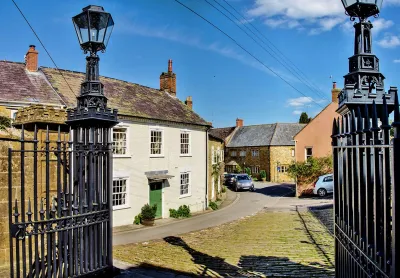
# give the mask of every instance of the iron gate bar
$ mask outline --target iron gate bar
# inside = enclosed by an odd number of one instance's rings
[[[397,93],[395,93],[395,122],[389,126],[388,106],[385,98],[383,98],[379,116],[377,106],[374,101],[371,108],[371,118],[367,106],[365,106],[362,114],[360,106],[338,119],[333,121],[332,136],[333,160],[334,165],[335,237],[336,250],[335,254],[336,266],[336,277],[381,277],[392,278],[396,277],[395,267],[396,263],[395,250],[396,245],[395,238],[396,224],[395,220],[396,198],[395,184],[400,180],[398,159],[400,158],[399,141],[400,116]],[[389,133],[392,126],[395,130],[395,137],[391,145]],[[382,123],[378,127],[378,117]]]

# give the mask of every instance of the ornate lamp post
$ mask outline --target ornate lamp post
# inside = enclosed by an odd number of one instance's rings
[[[112,161],[113,156],[111,135],[113,126],[117,125],[117,110],[112,110],[107,107],[107,99],[104,95],[103,86],[99,79],[99,62],[98,51],[104,52],[110,37],[114,24],[111,14],[104,11],[103,7],[92,5],[84,8],[82,12],[72,19],[79,41],[80,45],[84,52],[89,54],[86,58],[86,77],[81,86],[80,94],[77,98],[77,108],[69,109],[67,123],[72,127],[72,158],[73,205],[74,215],[78,215],[77,221],[81,221],[82,228],[81,233],[76,235],[80,270],[81,274],[112,268]]]
[[[362,113],[366,104],[372,104],[374,100],[376,104],[382,104],[385,96],[391,113],[394,102],[394,93],[398,89],[392,86],[386,95],[384,89],[384,77],[379,71],[379,60],[372,52],[372,41],[371,30],[374,26],[366,19],[371,16],[378,17],[383,0],[341,0],[348,15],[353,22],[357,18],[360,20],[354,24],[355,34],[354,55],[349,58],[349,73],[344,76],[345,80],[344,88],[339,95],[339,107],[337,112],[343,115],[360,106]],[[380,105],[377,105],[379,111]]]

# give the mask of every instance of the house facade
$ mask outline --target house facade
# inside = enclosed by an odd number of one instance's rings
[[[308,157],[324,157],[332,154],[331,138],[333,119],[339,117],[339,115],[336,111],[338,107],[338,96],[341,90],[336,87],[336,82],[333,82],[333,87],[331,92],[332,98],[332,102],[329,104],[317,115],[300,131],[295,135],[296,161],[301,162],[306,161]]]
[[[224,140],[213,135],[210,129],[208,136],[209,140],[208,141],[208,189],[207,191],[208,201],[215,201],[218,197],[219,193],[221,193],[222,188],[223,184],[224,162]]]
[[[287,174],[287,168],[295,159],[295,145],[292,137],[305,126],[303,124],[291,123],[283,123],[267,124],[248,126],[243,126],[243,120],[236,127],[226,145],[225,160],[225,172],[234,172],[237,165],[243,172],[245,168],[249,168],[253,177],[260,178],[260,173],[263,169],[266,173],[268,181],[277,182],[293,181]]]
[[[113,128],[112,136],[114,157],[113,164],[113,222],[114,226],[132,224],[135,216],[140,213],[141,207],[145,204],[157,204],[157,217],[164,218],[169,217],[169,208],[177,209],[181,205],[188,205],[193,212],[204,210],[207,205],[206,193],[208,181],[207,164],[207,148],[209,124],[193,111],[193,100],[189,96],[184,103],[176,97],[176,75],[172,70],[172,60],[168,64],[168,70],[160,75],[160,88],[156,89],[107,77],[100,77],[109,107],[118,109],[119,124]],[[0,114],[11,118],[17,109],[38,103],[50,106],[68,108],[76,106],[76,95],[79,95],[81,83],[85,78],[85,73],[42,67],[38,67],[38,54],[34,46],[30,46],[24,63],[0,61]]]

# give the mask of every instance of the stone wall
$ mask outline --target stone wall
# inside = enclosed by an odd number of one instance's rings
[[[267,146],[262,146],[258,147],[254,147],[232,148],[226,148],[225,159],[225,164],[231,161],[235,161],[244,171],[244,167],[248,167],[257,166],[259,167],[259,171],[265,170],[267,175],[267,181],[269,181],[271,176],[270,171],[270,148]],[[252,150],[259,150],[259,156],[252,156]],[[252,173],[252,177],[260,178],[260,173]],[[246,156],[240,156],[240,151],[246,151]],[[232,156],[232,151],[236,151],[236,156]]]
[[[270,157],[271,161],[270,168],[271,177],[271,181],[276,182],[294,182],[294,180],[288,176],[284,169],[294,162],[295,162],[295,157],[291,154],[294,154],[294,146],[270,146]],[[280,171],[277,170],[278,165],[280,167]]]
[[[212,195],[212,191],[213,179],[216,179],[215,178],[212,173],[213,173],[212,154],[212,149],[217,150],[218,148],[222,151],[224,151],[224,143],[211,137],[209,137],[208,144],[208,186],[207,193],[209,202],[210,201],[215,201],[217,198],[217,188],[218,184],[214,182],[214,187],[215,193],[213,197]],[[220,185],[221,189],[224,181],[223,179],[224,167],[224,162],[223,162],[221,163],[220,164]]]

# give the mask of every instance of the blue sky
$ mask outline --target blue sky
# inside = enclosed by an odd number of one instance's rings
[[[245,29],[259,44],[246,35],[239,27],[217,11],[204,0],[179,0],[216,25],[260,61],[255,59],[212,26],[173,0],[138,0],[100,1],[96,0],[42,1],[15,0],[34,28],[56,62],[59,68],[80,71],[85,71],[85,57],[80,49],[70,17],[79,13],[84,6],[91,4],[100,5],[113,15],[115,26],[106,53],[101,54],[100,71],[103,75],[158,88],[160,72],[167,70],[167,59],[173,59],[173,68],[177,76],[177,95],[182,101],[190,94],[193,98],[194,110],[216,127],[233,126],[237,117],[243,118],[245,125],[278,122],[296,122],[302,110],[313,116],[329,103],[332,80],[338,81],[338,88],[343,86],[343,77],[348,71],[347,59],[353,54],[353,32],[352,23],[345,15],[340,0],[226,0],[229,4],[236,8],[248,21],[235,21],[242,28],[257,28],[263,36],[251,29],[263,42],[247,29]],[[373,34],[373,51],[380,59],[380,69],[386,78],[385,87],[398,86],[400,62],[400,35],[399,20],[395,15],[400,12],[400,0],[386,0],[379,19],[371,19],[374,25]],[[53,67],[52,63],[11,0],[3,0],[0,12],[0,25],[2,29],[2,42],[0,46],[0,60],[22,61],[30,44],[35,44],[39,53],[39,65]],[[283,53],[306,77],[307,86],[288,70],[276,59],[265,51],[270,46],[276,54]],[[239,17],[223,0],[206,0],[226,13],[216,1]],[[292,85],[286,83],[267,69],[264,64],[275,72]]]

